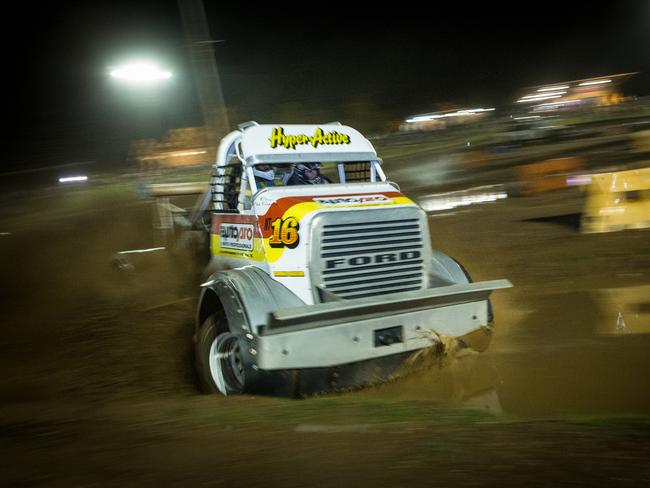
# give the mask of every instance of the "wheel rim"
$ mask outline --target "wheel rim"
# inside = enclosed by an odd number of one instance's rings
[[[218,335],[212,343],[210,348],[209,359],[210,371],[213,379],[219,391],[225,395],[240,393],[243,391],[245,377],[244,364],[241,351],[241,347],[238,338],[234,335],[230,333],[223,333]]]

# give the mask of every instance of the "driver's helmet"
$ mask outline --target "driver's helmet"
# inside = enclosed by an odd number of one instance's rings
[[[275,171],[271,166],[267,165],[258,165],[253,168],[253,173],[256,179],[266,180],[266,182],[272,182],[275,177]]]
[[[320,163],[314,162],[316,163],[300,163],[296,164],[293,171],[293,175],[292,179],[298,184],[313,184],[318,182],[322,178],[319,172],[315,173],[315,177],[308,179],[304,171],[309,170],[318,170],[322,167]]]

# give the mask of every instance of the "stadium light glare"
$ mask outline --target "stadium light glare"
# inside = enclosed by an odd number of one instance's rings
[[[150,61],[134,61],[115,68],[110,71],[110,76],[113,78],[136,84],[148,84],[169,79],[173,76],[172,72],[161,68],[157,63]]]
[[[552,99],[562,98],[562,95],[547,95],[545,96],[541,96],[533,98],[524,98],[517,100],[517,103],[531,103],[543,100]]]
[[[611,83],[612,80],[611,79],[608,79],[604,80],[600,80],[588,81],[580,83],[578,86],[587,86],[603,84]]]
[[[72,176],[70,177],[62,177],[57,180],[61,183],[69,183],[80,182],[84,182],[88,180],[88,176]]]
[[[543,92],[561,90],[565,90],[569,88],[569,86],[568,85],[564,85],[562,86],[556,86],[541,88],[536,91],[541,92]]]
[[[552,96],[558,95],[562,95],[568,93],[565,91],[559,91],[557,92],[542,93],[531,95],[523,96],[522,99],[537,99]]]
[[[448,113],[438,114],[427,114],[410,117],[405,120],[407,123],[411,123],[429,121],[446,118],[464,116],[472,116],[480,113],[487,112],[495,111],[495,108],[476,108],[474,109],[463,109]]]

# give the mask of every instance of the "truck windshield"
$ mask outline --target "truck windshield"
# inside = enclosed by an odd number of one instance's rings
[[[339,163],[335,162],[312,162],[289,164],[258,164],[253,168],[257,190],[270,187],[318,184],[332,184],[374,181],[372,168],[373,162],[368,161]]]

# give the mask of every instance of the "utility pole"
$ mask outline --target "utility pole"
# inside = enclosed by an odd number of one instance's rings
[[[229,132],[230,128],[223,95],[214,52],[213,44],[220,41],[215,41],[211,38],[204,8],[203,0],[177,0],[183,24],[186,40],[189,46],[191,63],[206,128],[209,147],[215,146],[217,141]]]

